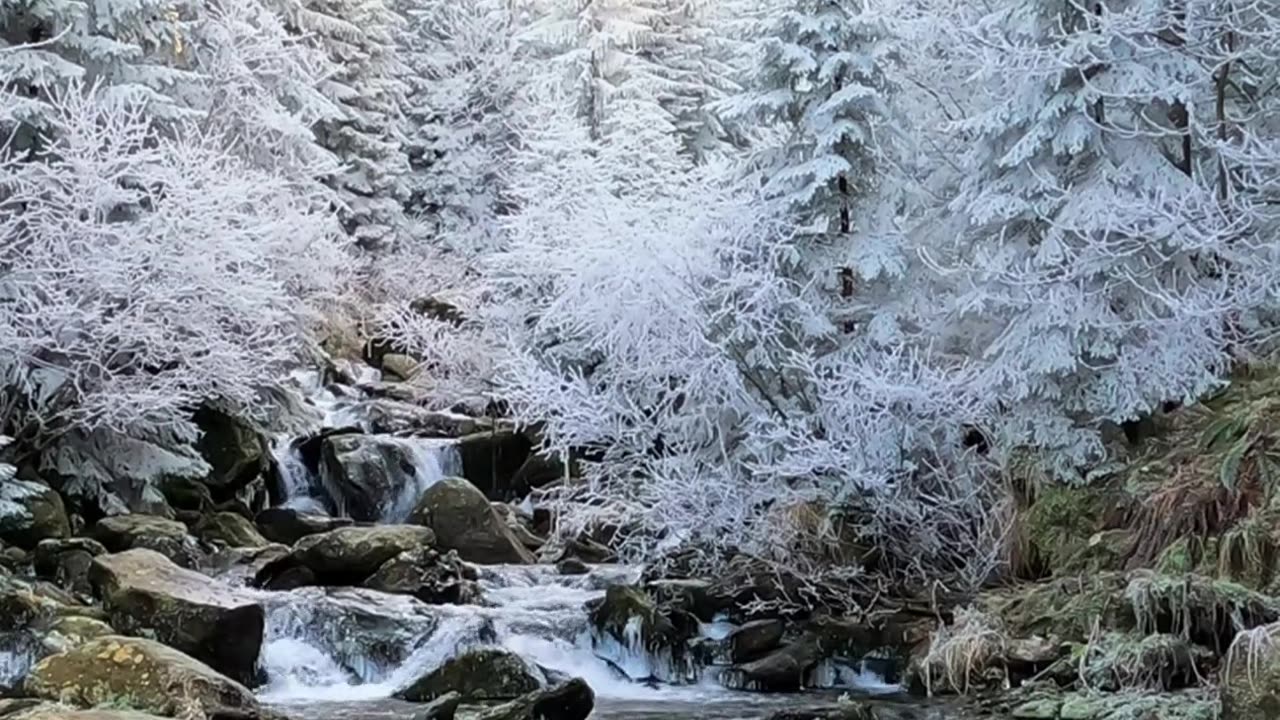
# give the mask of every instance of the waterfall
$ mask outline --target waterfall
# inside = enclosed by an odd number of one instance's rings
[[[404,448],[404,453],[412,465],[412,472],[401,478],[399,491],[380,517],[380,522],[395,523],[406,521],[422,495],[428,488],[444,478],[462,474],[462,460],[456,441],[444,439],[416,438],[406,438],[395,441]]]

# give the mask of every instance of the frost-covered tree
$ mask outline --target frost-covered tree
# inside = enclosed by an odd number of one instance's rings
[[[326,97],[342,110],[340,117],[321,117],[315,128],[320,143],[337,157],[342,165],[329,181],[338,194],[340,214],[345,228],[360,246],[371,249],[393,245],[397,234],[404,226],[402,206],[408,162],[401,150],[404,72],[396,48],[396,32],[403,20],[381,0],[281,0],[281,12],[292,30],[315,42],[328,56],[336,71],[320,86]]]
[[[48,133],[53,126],[45,119],[52,111],[48,100],[69,82],[98,83],[103,97],[148,103],[148,112],[156,118],[175,119],[188,113],[180,97],[183,86],[195,80],[186,67],[190,21],[199,8],[195,4],[163,0],[133,0],[129,2],[89,3],[72,0],[35,0],[5,4],[0,9],[0,68],[9,100],[0,111],[0,122],[19,131],[19,145],[33,145],[39,133]]]
[[[1090,3],[1060,2],[1000,2],[967,26],[968,34],[957,46],[973,72],[969,90],[981,94],[986,106],[955,124],[970,144],[962,186],[948,208],[957,222],[940,225],[935,247],[950,254],[939,265],[959,284],[948,334],[987,366],[981,383],[1003,411],[997,432],[1005,446],[1027,444],[1054,449],[1060,466],[1078,465],[1101,454],[1099,423],[1133,420],[1165,401],[1191,400],[1218,383],[1242,324],[1254,322],[1277,288],[1275,237],[1252,231],[1256,212],[1239,212],[1218,199],[1217,147],[1230,154],[1239,145],[1211,137],[1220,124],[1201,110],[1213,107],[1216,68],[1195,55],[1212,38],[1199,38],[1186,3],[1143,0]],[[1256,115],[1248,124],[1264,146],[1276,139]]]
[[[223,138],[188,121],[157,130],[146,103],[133,103],[113,92],[72,82],[48,97],[47,142],[36,156],[10,142],[0,152],[0,428],[39,461],[50,476],[63,478],[63,491],[113,512],[123,511],[121,499],[145,502],[156,493],[149,481],[162,476],[201,475],[209,470],[191,447],[198,432],[190,418],[195,406],[208,401],[250,415],[265,411],[261,396],[298,349],[303,303],[339,287],[344,256],[326,196],[309,181],[254,167],[226,152]]]

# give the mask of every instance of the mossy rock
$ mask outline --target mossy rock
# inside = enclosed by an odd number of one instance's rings
[[[304,537],[295,545],[289,559],[311,570],[319,578],[338,584],[341,579],[352,581],[346,584],[357,584],[374,574],[383,564],[403,553],[431,547],[435,542],[435,535],[430,529],[412,525],[384,525],[373,527],[343,527],[325,533]]]
[[[433,529],[439,546],[446,550],[456,550],[464,561],[484,564],[533,564],[537,558],[519,541],[493,508],[485,495],[467,480],[459,478],[444,478],[428,488],[423,494],[410,517],[409,521]]]
[[[28,699],[20,701],[6,701],[22,704],[11,709],[4,707],[4,703],[0,703],[0,718],[7,720],[159,720],[159,716],[131,710],[99,709],[83,710],[56,703],[41,702],[37,700]]]
[[[187,568],[196,568],[205,557],[194,537],[189,535],[187,527],[180,522],[153,515],[130,514],[103,518],[95,523],[88,533],[90,537],[99,542],[111,552],[116,553],[134,549],[148,549],[159,553],[181,566]]]
[[[106,706],[132,709],[169,717],[208,716],[228,711],[251,717],[261,712],[258,703],[247,689],[187,655],[154,641],[121,636],[107,636],[82,645],[70,651],[46,658],[35,665],[25,678],[24,689],[31,696],[64,703],[85,709]]]
[[[413,702],[428,702],[451,692],[459,693],[465,702],[509,700],[537,690],[542,686],[541,674],[514,653],[496,649],[485,649],[470,652],[450,660],[395,695],[397,698]]]
[[[51,488],[41,482],[17,479],[0,480],[0,503],[10,508],[0,515],[0,540],[27,550],[34,549],[41,540],[65,538],[71,534],[69,518],[61,496]]]
[[[251,685],[257,678],[257,664],[265,623],[265,614],[257,596],[174,564],[160,554],[143,548],[96,558],[90,572],[90,579],[110,615],[112,625],[122,632],[137,634],[145,633],[209,665],[239,682]]]
[[[1096,623],[1107,629],[1130,630],[1136,626],[1126,594],[1129,579],[1125,573],[1106,572],[1058,579],[1047,582],[1025,585],[988,593],[979,598],[979,608],[1002,619],[1010,637],[1052,636],[1067,642],[1083,642],[1090,636]]]
[[[208,543],[225,545],[234,548],[261,548],[270,544],[258,531],[251,522],[240,514],[229,512],[218,512],[204,516],[193,529],[197,537]]]
[[[651,596],[640,587],[615,585],[608,588],[603,599],[591,612],[590,620],[597,632],[607,635],[620,644],[627,645],[637,641],[647,650],[656,650],[679,644],[681,637],[674,623],[663,614]],[[633,626],[638,630],[638,638],[631,635]]]
[[[1241,633],[1233,643],[1227,655],[1220,686],[1223,717],[1232,720],[1274,720],[1280,717],[1280,624],[1273,624]]]
[[[508,703],[487,709],[474,716],[474,720],[585,720],[590,716],[594,706],[594,692],[583,680],[575,678],[553,687],[532,692]]]
[[[197,449],[211,467],[211,472],[205,481],[208,486],[221,494],[223,499],[248,484],[266,470],[269,462],[269,449],[266,439],[245,421],[219,409],[204,405],[197,410],[193,418],[202,433],[196,444]]]
[[[54,652],[65,652],[85,643],[100,638],[117,634],[115,630],[107,623],[97,619],[83,616],[66,616],[52,622],[44,639],[45,646]]]

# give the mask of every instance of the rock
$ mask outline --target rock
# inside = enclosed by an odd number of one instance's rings
[[[557,571],[561,575],[571,576],[578,575],[584,575],[590,572],[589,566],[584,562],[576,558],[567,558],[556,564]]]
[[[161,492],[171,507],[178,511],[185,511],[202,513],[215,506],[209,487],[199,480],[185,477],[169,477],[160,481],[159,487]]]
[[[214,717],[227,712],[232,717],[259,717],[262,711],[251,693],[243,686],[223,676],[194,658],[154,641],[133,637],[107,636],[82,645],[70,651],[46,658],[32,668],[24,683],[24,689],[29,695],[85,708],[107,705],[121,706],[169,717]]]
[[[423,448],[412,441],[392,437],[355,434],[346,434],[327,437],[321,448],[320,473],[326,484],[341,496],[341,510],[356,521],[377,522],[386,519],[400,520],[407,517],[422,490],[433,478],[417,477],[420,471],[417,457]]]
[[[70,525],[66,509],[58,493],[43,483],[15,478],[0,481],[0,540],[27,549],[33,549],[42,539],[63,538],[70,536]]]
[[[106,548],[100,543],[89,538],[70,538],[68,539],[47,539],[40,542],[33,553],[33,566],[38,577],[49,580],[66,590],[88,596],[93,592],[86,576],[94,558],[107,553]]]
[[[450,691],[438,697],[423,708],[414,716],[414,720],[453,720],[457,710],[462,701],[462,697],[458,692]]]
[[[629,628],[636,619],[639,623],[639,639],[644,649],[651,651],[678,646],[682,640],[682,635],[671,619],[664,615],[650,596],[642,589],[630,586],[615,585],[607,588],[605,597],[591,611],[590,622],[598,633],[609,635],[616,641],[625,645],[631,642]]]
[[[474,604],[480,599],[480,591],[477,585],[466,578],[456,553],[452,550],[443,556],[431,548],[425,547],[404,552],[386,562],[364,583],[365,587],[383,592],[411,595],[428,604]]]
[[[375,399],[364,404],[363,408],[372,431],[377,434],[405,434],[423,437],[457,438],[483,431],[493,424],[487,420],[458,413],[432,411],[415,404],[386,399]]]
[[[410,381],[416,373],[419,363],[410,356],[399,353],[389,353],[382,356],[380,367],[383,372],[384,380],[399,381]]]
[[[159,553],[182,567],[195,569],[203,560],[204,554],[199,548],[195,539],[188,534],[186,526],[177,521],[149,515],[132,514],[103,518],[90,529],[90,536],[106,547],[108,551],[115,553],[133,549],[148,549]]]
[[[463,475],[490,499],[500,501],[518,501],[527,495],[534,487],[527,477],[518,482],[513,482],[531,455],[534,446],[529,438],[510,427],[505,427],[472,434],[459,439],[458,449],[462,459]]]
[[[0,718],[7,720],[161,720],[160,716],[129,710],[76,710],[61,704],[49,703],[33,699],[21,700],[26,706],[8,713],[5,708],[0,707]]]
[[[491,506],[521,545],[535,553],[547,543],[546,539],[535,535],[527,526],[524,521],[512,506],[504,502],[492,501]]]
[[[825,656],[820,639],[815,632],[809,631],[795,641],[756,660],[732,667],[722,673],[722,680],[725,684],[738,689],[771,692],[784,692],[797,691],[804,688],[809,673]]]
[[[308,514],[287,508],[270,508],[257,514],[255,522],[261,534],[269,541],[291,546],[304,537],[325,533],[338,528],[351,526],[354,521],[347,518],[336,518],[315,514]]]
[[[1240,633],[1230,647],[1221,676],[1220,693],[1223,718],[1231,720],[1273,720],[1280,717],[1280,645],[1273,639],[1280,636],[1280,623]]]
[[[733,663],[743,663],[757,658],[778,647],[782,640],[784,632],[783,621],[776,619],[765,619],[746,623],[733,632],[729,638],[730,656]]]
[[[210,544],[221,544],[234,548],[260,548],[270,544],[257,530],[249,520],[245,519],[242,515],[230,512],[218,512],[203,517],[193,530],[198,538]]]
[[[266,440],[245,422],[223,411],[203,404],[195,413],[193,419],[202,433],[195,446],[212,469],[205,482],[217,496],[214,500],[224,500],[265,472],[269,461],[269,446]]]
[[[245,586],[251,584],[254,578],[269,564],[288,556],[291,551],[289,547],[279,544],[270,544],[257,548],[225,548],[211,556],[205,571],[212,576],[234,586]]]
[[[535,691],[513,701],[481,712],[475,716],[473,720],[586,720],[594,708],[594,693],[582,679],[574,678],[551,688]]]
[[[537,560],[514,536],[492,508],[488,499],[474,486],[461,478],[446,478],[434,484],[424,492],[410,517],[410,521],[432,529],[435,533],[439,547],[456,551],[466,561],[487,564],[532,564]]]
[[[863,702],[843,699],[836,707],[795,710],[786,710],[778,711],[768,716],[767,720],[889,720],[915,718],[914,714],[907,710],[894,712],[883,706],[879,708]]]
[[[539,689],[543,684],[538,672],[517,655],[503,650],[485,649],[470,652],[449,660],[433,671],[395,694],[397,698],[413,702],[426,702],[453,691],[459,693],[465,702],[514,699]]]
[[[118,634],[109,624],[96,619],[82,616],[67,616],[56,619],[50,626],[47,634],[44,639],[44,644],[52,653],[65,652],[93,640],[103,637]]]
[[[267,586],[272,578],[294,567],[301,566],[312,572],[321,585],[359,585],[375,573],[383,564],[402,553],[432,546],[436,538],[430,529],[412,525],[383,525],[367,527],[344,527],[322,534],[308,536],[299,541],[287,557],[267,565],[254,581],[260,586]]]
[[[1012,710],[1011,717],[1017,720],[1057,720],[1062,703],[1060,698],[1040,698],[1024,702]]]
[[[96,558],[90,572],[90,580],[110,615],[112,625],[122,632],[133,634],[149,633],[152,637],[205,663],[238,682],[251,685],[257,680],[256,666],[263,636],[265,614],[256,597],[247,592],[178,566],[156,552],[144,548]]]

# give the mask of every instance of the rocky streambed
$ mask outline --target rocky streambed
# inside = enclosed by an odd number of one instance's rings
[[[711,577],[619,565],[594,537],[551,540],[553,518],[539,506],[539,489],[566,469],[532,453],[532,439],[489,419],[419,409],[396,386],[348,374],[325,385],[304,377],[319,420],[297,437],[262,438],[224,419],[211,425],[205,449],[215,472],[207,481],[174,480],[129,513],[78,519],[71,499],[37,480],[4,487],[0,556],[0,718],[105,720],[274,718],[544,720],[675,718],[806,720],[1271,720],[1280,717],[1280,661],[1274,651],[1280,611],[1269,569],[1254,587],[1215,575],[1214,568],[1171,550],[1156,568],[1125,568],[1116,560],[1120,529],[1098,532],[1071,509],[1049,514],[1047,501],[1029,524],[1059,571],[1039,582],[991,588],[975,596],[880,597],[858,608],[801,612],[784,601],[808,581],[741,556]]]

